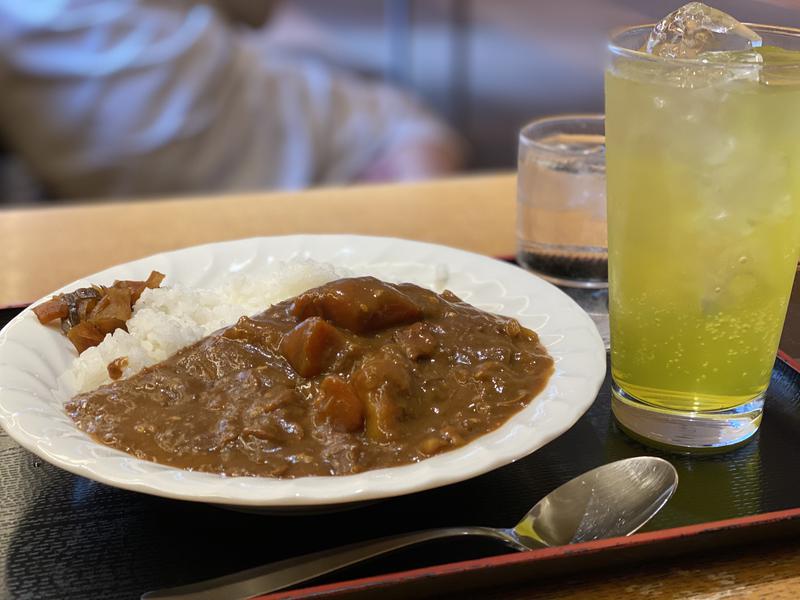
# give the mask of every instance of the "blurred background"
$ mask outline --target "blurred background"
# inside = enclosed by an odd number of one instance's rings
[[[299,0],[283,2],[257,0],[0,0],[0,206],[73,200],[99,200],[264,189],[288,189],[358,182],[410,180],[515,167],[517,131],[523,123],[543,114],[603,111],[603,67],[606,35],[616,26],[655,21],[679,6],[679,2],[622,0],[562,0],[555,2],[524,0]],[[717,0],[713,5],[745,21],[797,26],[800,22],[800,0]]]

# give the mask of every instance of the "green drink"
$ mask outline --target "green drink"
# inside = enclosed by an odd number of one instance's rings
[[[624,428],[659,444],[689,448],[714,448],[740,443],[757,430],[797,265],[800,242],[800,53],[765,44],[800,49],[800,31],[752,27],[764,40],[765,47],[684,60],[647,55],[637,49],[617,51],[606,76],[606,130],[609,248],[609,299],[615,415]],[[634,30],[622,33],[629,42],[635,39]]]

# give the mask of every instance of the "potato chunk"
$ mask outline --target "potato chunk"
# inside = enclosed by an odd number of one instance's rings
[[[353,432],[361,430],[364,425],[364,404],[347,381],[337,376],[329,376],[323,379],[320,385],[320,392],[314,400],[315,420],[329,423],[334,430],[342,432]]]
[[[380,441],[393,439],[398,433],[398,422],[402,417],[404,409],[402,399],[411,385],[410,369],[402,356],[388,354],[369,356],[354,372],[351,379],[355,391],[365,404],[366,433],[370,439]]]
[[[318,317],[311,317],[302,322],[283,336],[279,345],[279,351],[288,361],[294,370],[303,377],[312,377],[319,374],[333,362],[339,349],[343,346],[344,340],[342,335],[333,325]]]

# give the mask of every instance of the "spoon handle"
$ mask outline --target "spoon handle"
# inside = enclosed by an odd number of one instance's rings
[[[144,593],[141,600],[242,600],[281,589],[405,547],[435,539],[466,535],[490,537],[501,541],[518,550],[528,549],[503,530],[484,527],[452,527],[432,529],[382,538],[376,540],[358,543],[305,555],[257,567],[237,573],[197,583]]]

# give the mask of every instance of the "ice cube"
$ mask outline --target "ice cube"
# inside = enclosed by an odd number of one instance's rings
[[[682,88],[693,89],[709,88],[726,84],[736,81],[759,82],[760,64],[758,57],[742,56],[743,52],[726,52],[720,51],[702,53],[697,56],[702,64],[698,65],[691,64],[678,66],[664,71],[661,76],[662,80],[673,86]]]
[[[761,74],[761,79],[762,83],[773,86],[778,85],[796,85],[800,84],[800,50],[792,50],[771,46],[763,46],[757,50],[763,61],[763,68]]]
[[[728,14],[699,2],[690,2],[668,15],[657,24],[652,31],[645,47],[646,52],[664,58],[694,59],[699,58],[713,61],[716,52],[725,53],[725,59],[719,62],[730,62],[730,56],[747,57],[752,49],[761,46],[761,37]]]
[[[755,82],[759,81],[763,59],[761,55],[755,50],[739,50],[737,51],[707,51],[699,53],[696,57],[707,66],[702,69],[708,86],[734,80],[745,80]]]

